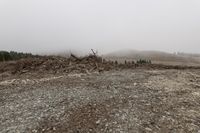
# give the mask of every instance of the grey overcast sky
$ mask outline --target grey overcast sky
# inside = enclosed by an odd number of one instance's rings
[[[0,0],[0,50],[13,50],[29,52],[38,52],[63,51],[77,49],[75,50],[89,51],[91,48],[96,49],[101,53],[123,49],[156,50],[171,52],[178,51],[200,53],[200,0]]]

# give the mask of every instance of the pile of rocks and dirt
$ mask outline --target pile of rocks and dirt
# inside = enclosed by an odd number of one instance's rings
[[[196,69],[200,69],[200,67],[177,66],[168,65],[156,64],[148,64],[129,62],[121,63],[121,64],[116,61],[109,61],[104,59],[93,52],[93,53],[83,57],[75,56],[77,55],[71,54],[67,59],[66,57],[54,56],[44,56],[32,57],[19,60],[15,61],[1,62],[0,65],[0,79],[3,79],[4,77],[8,77],[11,75],[31,74],[32,75],[56,74],[63,73],[83,73],[100,72],[119,69],[131,69],[135,68],[156,69],[189,69],[193,68]]]
[[[23,59],[16,61],[2,62],[0,65],[0,73],[2,73],[6,72],[12,74],[19,74],[31,72],[41,72],[39,73],[48,72],[53,73],[68,72],[66,73],[74,72],[78,72],[85,73],[95,71],[103,71],[112,69],[113,66],[112,63],[105,60],[98,56],[90,54],[90,55],[82,57],[78,57],[72,54],[71,55],[69,58],[67,58],[56,56],[46,56],[34,58],[29,58]]]

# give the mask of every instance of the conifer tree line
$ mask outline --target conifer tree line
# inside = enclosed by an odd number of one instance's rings
[[[31,57],[35,57],[35,55],[33,55],[30,53],[17,52],[13,51],[7,52],[9,51],[0,51],[0,60],[1,62],[4,61],[18,60],[19,59]]]

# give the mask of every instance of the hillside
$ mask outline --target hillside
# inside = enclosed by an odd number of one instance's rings
[[[174,54],[165,52],[157,51],[147,51],[129,50],[121,50],[123,51],[118,51],[114,52],[104,55],[104,58],[111,60],[117,60],[121,62],[123,62],[126,60],[132,60],[145,59],[152,60],[153,63],[163,64],[178,65],[195,65],[200,65],[200,56],[196,56],[198,55],[196,53],[194,57],[193,54],[188,54],[178,53]]]

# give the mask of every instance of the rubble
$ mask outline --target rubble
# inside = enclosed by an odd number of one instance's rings
[[[112,70],[131,69],[139,68],[152,69],[200,69],[200,67],[198,66],[177,66],[158,64],[140,64],[132,62],[133,63],[129,62],[122,64],[121,64],[116,61],[110,61],[106,60],[99,56],[92,50],[93,53],[89,55],[83,57],[79,57],[73,54],[68,58],[66,58],[58,56],[43,56],[27,58],[16,61],[0,62],[0,80],[1,80],[5,79],[11,75],[17,75],[30,74],[33,76],[34,72],[36,76],[47,74],[53,74],[74,73],[85,73],[100,72]]]
[[[56,56],[47,56],[36,58],[31,58],[23,59],[16,61],[14,61],[4,62],[0,64],[0,73],[9,72],[12,74],[21,74],[31,72],[38,72],[45,73],[47,72],[56,73],[67,72],[65,73],[78,72],[85,73],[95,71],[102,71],[111,69],[111,66],[109,62],[103,62],[103,60],[102,58],[95,55],[91,55],[83,57],[76,57],[75,55],[71,54],[71,57],[67,58],[60,57]]]

